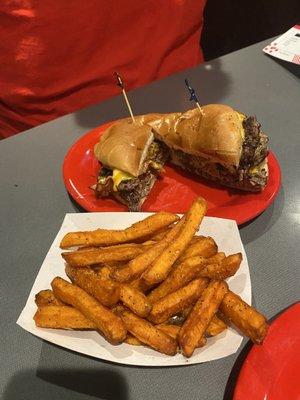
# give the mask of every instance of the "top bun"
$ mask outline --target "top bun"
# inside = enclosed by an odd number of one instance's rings
[[[147,154],[147,151],[154,138],[151,126],[142,124],[140,120],[135,123],[128,119],[126,119],[118,122],[109,127],[100,138],[100,141],[94,147],[94,153],[97,159],[103,164],[111,168],[119,169],[136,177],[142,173],[143,163]]]
[[[142,117],[140,121],[147,123],[153,128],[156,137],[164,142],[168,147],[181,150],[186,153],[204,157],[214,162],[218,162],[224,165],[238,167],[242,151],[242,147],[244,136],[244,132],[241,120],[237,112],[227,105],[211,104],[202,107],[204,114],[203,116],[198,108],[190,110],[184,113],[174,113],[161,115],[157,119],[155,114]]]
[[[112,168],[116,168],[137,176],[141,173],[148,148],[154,139],[153,132],[156,138],[162,141],[170,148],[181,150],[185,153],[203,157],[213,162],[217,162],[228,167],[239,165],[244,137],[244,132],[241,119],[238,112],[226,105],[218,104],[211,104],[202,107],[204,114],[203,116],[198,108],[190,110],[184,113],[154,114],[148,114],[135,117],[135,123],[129,118],[121,120],[108,128],[101,137],[99,143],[95,145],[94,150],[95,156],[105,165]]]
[[[242,151],[242,146],[244,138],[244,132],[241,119],[236,111],[229,106],[220,104],[211,104],[202,107],[204,114],[203,116],[197,107],[184,113],[155,114],[148,114],[135,117],[138,124],[143,125],[147,124],[152,127],[156,138],[164,142],[170,148],[181,150],[185,153],[196,155],[227,166],[233,166],[238,167]]]

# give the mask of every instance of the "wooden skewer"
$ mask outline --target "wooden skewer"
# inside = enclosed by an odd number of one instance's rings
[[[129,102],[125,89],[121,76],[116,72],[115,74],[117,79],[117,85],[121,88],[122,92],[124,98],[128,109],[133,122],[134,123],[135,123],[135,119]]]
[[[200,105],[197,98],[195,91],[190,85],[188,80],[186,78],[185,80],[185,84],[190,94],[190,101],[194,101],[196,104],[199,110],[203,117],[205,114],[203,109]]]
[[[201,114],[204,115],[204,111],[198,102],[196,102],[196,104],[198,108],[199,109]]]

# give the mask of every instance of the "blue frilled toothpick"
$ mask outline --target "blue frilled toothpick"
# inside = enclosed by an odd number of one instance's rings
[[[133,123],[135,123],[135,119],[129,102],[127,96],[125,89],[125,87],[122,79],[118,72],[115,72],[115,74],[117,81],[117,85],[121,88],[122,92],[123,95],[128,109],[132,119]]]
[[[201,114],[204,115],[204,111],[200,105],[197,98],[195,91],[190,85],[188,79],[185,79],[185,84],[190,94],[190,101],[194,101],[199,109]]]

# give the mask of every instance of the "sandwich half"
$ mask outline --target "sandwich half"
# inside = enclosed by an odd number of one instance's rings
[[[261,125],[253,115],[248,117],[226,105],[216,104],[203,106],[204,115],[201,114],[198,108],[182,113],[172,113],[159,116],[151,114],[140,117],[142,123],[150,125],[155,133],[156,140],[165,144],[169,150],[170,162],[189,172],[228,187],[254,192],[262,191],[268,182],[268,165],[267,161],[268,149],[268,138],[261,130]]]
[[[168,150],[163,142],[155,140],[154,134],[151,126],[143,124],[139,121],[136,123],[126,119],[118,122],[109,127],[101,137],[99,143],[95,144],[94,151],[95,156],[100,162],[100,169],[96,185],[93,188],[97,197],[101,198],[114,196],[120,202],[126,205],[130,211],[139,211],[143,203],[147,197],[160,173],[169,155]]]

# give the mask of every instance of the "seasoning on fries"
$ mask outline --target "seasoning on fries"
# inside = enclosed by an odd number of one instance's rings
[[[144,344],[141,341],[131,334],[129,333],[127,333],[127,335],[124,341],[124,343],[126,343],[130,345],[137,346],[141,346]]]
[[[60,244],[61,249],[77,246],[106,246],[124,243],[131,243],[141,239],[146,238],[158,232],[164,228],[175,222],[179,219],[176,215],[164,212],[160,212],[144,219],[123,230],[117,230],[99,229],[94,231],[80,232],[73,232],[65,235]]]
[[[152,303],[157,301],[171,293],[179,289],[197,277],[202,269],[204,268],[207,263],[207,259],[199,256],[195,256],[184,260],[178,266],[174,268],[163,282],[149,293],[148,298]]]
[[[195,236],[188,247],[187,248],[183,253],[179,259],[178,261],[182,261],[185,259],[196,256],[199,256],[207,258],[214,256],[217,253],[218,249],[217,245],[214,240],[213,238],[209,237],[199,236]]]
[[[182,327],[179,334],[179,343],[184,355],[189,358],[193,353],[202,337],[204,336],[205,332],[214,316],[215,315],[222,300],[228,290],[227,284],[223,281],[216,281],[212,280],[204,291],[189,315]]]
[[[71,330],[96,330],[97,328],[95,323],[85,317],[80,311],[73,307],[64,305],[44,305],[46,306],[39,307],[34,316],[34,320],[37,327],[47,328]]]
[[[123,268],[118,269],[113,273],[113,278],[120,282],[129,282],[140,276],[148,267],[165,249],[176,237],[179,233],[182,226],[185,220],[183,219],[171,228],[159,242],[155,244],[147,250],[146,250],[131,261]]]
[[[245,302],[237,295],[233,292],[229,291],[224,298],[220,306],[220,310],[223,315],[247,336],[256,344],[261,344],[263,340],[266,335],[268,329],[268,325],[265,317],[261,314],[254,308],[249,305]]]
[[[186,308],[195,303],[207,285],[208,281],[201,279],[196,279],[191,282],[187,285],[168,295],[164,297],[155,303],[154,302],[152,310],[149,316],[149,320],[154,323],[158,324],[166,321],[172,316],[182,311]]]
[[[69,277],[71,281],[84,290],[92,296],[102,304],[108,307],[112,306],[118,302],[120,297],[120,289],[117,283],[108,278],[103,279],[99,273],[90,268],[75,268],[67,264],[65,268],[66,275]]]
[[[237,271],[242,261],[242,253],[237,253],[239,254],[234,254],[229,256],[225,258],[221,261],[216,263],[208,264],[200,271],[199,276],[208,278],[213,279],[223,280],[228,278],[234,275]]]
[[[110,343],[120,343],[126,338],[126,329],[121,319],[117,316],[109,309],[103,306],[93,297],[77,286],[68,282],[60,277],[56,277],[52,282],[51,285],[55,296],[62,301],[78,309],[87,319],[91,320],[104,335]]]
[[[141,317],[147,317],[153,307],[145,295],[130,285],[122,284],[120,287],[120,299],[126,307],[127,307],[131,310],[137,315]]]
[[[216,315],[214,315],[206,330],[205,334],[209,336],[215,336],[221,333],[225,330],[227,329],[227,324]]]
[[[181,230],[176,238],[154,262],[150,268],[144,273],[142,278],[148,287],[150,287],[163,281],[168,275],[171,270],[173,265],[187,247],[190,242],[197,231],[201,223],[206,211],[206,202],[201,198],[197,198],[193,203],[190,209],[186,214],[185,221]]]
[[[52,291],[53,290],[48,289],[47,290],[43,290],[36,294],[35,298],[35,302],[38,307],[49,306],[51,305],[56,306],[65,305],[65,304],[55,297]]]
[[[143,343],[149,346],[162,353],[169,355],[175,355],[177,351],[177,344],[176,340],[159,329],[146,320],[139,317],[129,311],[124,311],[122,314],[122,319],[127,329],[131,334],[135,336]]]
[[[124,261],[128,261],[134,258],[138,255],[142,253],[151,247],[151,244],[141,245],[143,244],[128,244],[124,245],[119,245],[108,247],[76,251],[62,253],[62,256],[66,262],[72,266],[77,267],[84,267],[88,266],[101,264],[106,263]]]

